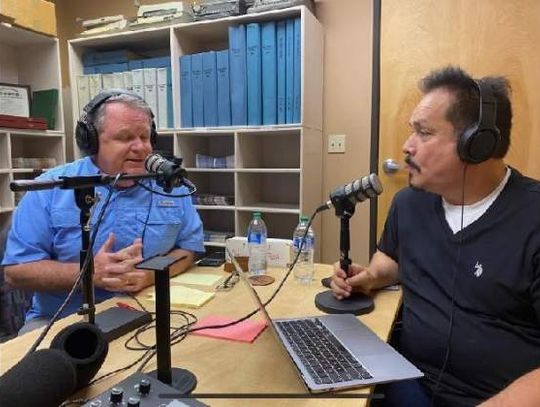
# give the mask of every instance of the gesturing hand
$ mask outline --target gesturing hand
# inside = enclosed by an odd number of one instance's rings
[[[134,266],[143,260],[142,253],[142,242],[140,238],[136,238],[132,245],[126,247],[116,252],[112,252],[112,248],[114,243],[114,234],[111,233],[103,245],[94,257],[94,281],[97,286],[110,291],[137,292],[153,283],[153,274],[136,269]]]

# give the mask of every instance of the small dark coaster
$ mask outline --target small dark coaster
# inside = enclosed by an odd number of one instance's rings
[[[252,286],[265,286],[273,283],[275,280],[274,278],[268,275],[255,275],[257,276],[252,276],[248,277],[249,280]]]

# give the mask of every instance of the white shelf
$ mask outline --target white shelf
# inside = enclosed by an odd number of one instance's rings
[[[36,137],[36,136],[40,137],[61,138],[63,139],[64,135],[63,131],[51,130],[42,130],[20,129],[16,129],[0,128],[0,132],[9,132],[11,136],[18,137]]]
[[[212,173],[233,173],[237,170],[233,169],[227,168],[203,168],[191,167],[187,167],[185,168],[188,173],[192,173],[196,172],[203,173],[207,172]]]
[[[24,179],[42,171],[29,168],[13,168],[13,158],[17,157],[32,158],[54,158],[57,164],[65,163],[65,141],[59,47],[58,39],[19,28],[0,24],[0,83],[8,83],[29,86],[31,92],[40,90],[53,89],[58,89],[58,99],[55,115],[55,128],[51,130],[36,130],[28,129],[0,128],[0,195],[0,211],[3,215],[0,219],[0,226],[4,226],[15,206],[15,195],[10,189],[8,184],[15,179]]]
[[[301,173],[302,170],[299,168],[238,168],[235,172],[242,173],[276,173],[293,174],[297,174]]]
[[[234,211],[235,207],[232,205],[195,205],[196,209],[201,210],[213,210],[220,211],[218,210],[229,211]]]
[[[40,34],[17,27],[4,24],[0,24],[0,45],[6,45],[20,47],[18,46],[40,45],[46,45],[55,44],[56,38]]]
[[[258,202],[248,206],[239,206],[236,208],[240,211],[244,211],[253,212],[257,211],[271,213],[281,213],[296,214],[300,214],[300,210],[297,206],[293,205],[274,203]]]
[[[298,215],[319,206],[322,200],[322,149],[323,27],[305,6],[291,8],[217,19],[177,24],[166,27],[114,33],[69,41],[68,48],[71,83],[76,84],[76,76],[83,73],[82,56],[86,51],[98,51],[126,49],[148,56],[170,56],[173,85],[174,129],[159,130],[159,136],[166,133],[167,137],[159,138],[159,148],[170,150],[176,155],[183,158],[183,165],[200,194],[233,196],[235,205],[229,206],[196,205],[206,230],[225,232],[233,231],[237,235],[245,235],[253,211],[262,211],[271,237],[290,238],[298,221]],[[184,55],[211,50],[220,50],[228,47],[228,31],[231,26],[253,22],[276,21],[300,16],[301,28],[301,122],[293,124],[188,128],[182,128],[180,118],[179,58]],[[197,168],[197,155],[219,158],[229,157],[229,168]],[[72,86],[73,112],[79,112],[76,86]],[[315,234],[320,234],[320,218],[314,221]],[[205,242],[207,246],[224,246],[214,242]]]
[[[225,243],[219,242],[209,242],[205,241],[204,244],[204,246],[215,247],[225,247]]]

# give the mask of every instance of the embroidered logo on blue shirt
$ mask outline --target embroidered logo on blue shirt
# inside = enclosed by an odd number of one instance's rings
[[[483,268],[482,264],[477,261],[474,267],[475,267],[475,269],[474,274],[477,278],[481,276],[483,272]]]
[[[164,200],[166,199],[159,201],[157,204],[158,207],[172,207],[176,206],[176,202],[172,200]]]

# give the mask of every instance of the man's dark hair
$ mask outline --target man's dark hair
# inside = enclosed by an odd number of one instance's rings
[[[425,94],[439,88],[446,88],[455,95],[455,101],[446,113],[446,118],[454,127],[460,136],[466,128],[473,126],[479,119],[479,91],[474,79],[459,67],[448,66],[443,68],[432,71],[420,81],[419,88]],[[497,158],[502,158],[507,154],[510,144],[510,136],[512,121],[512,110],[510,98],[511,88],[509,81],[504,77],[487,76],[477,81],[490,89],[497,102],[496,124],[500,132],[501,141],[493,156]]]

